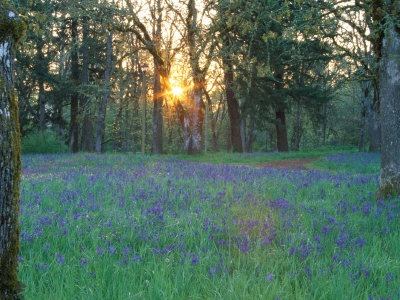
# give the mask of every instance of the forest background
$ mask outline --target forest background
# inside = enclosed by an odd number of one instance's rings
[[[374,37],[368,3],[354,3],[350,1],[199,1],[54,1],[25,1],[9,1],[27,20],[28,28],[24,42],[16,54],[16,90],[18,94],[23,153],[103,151],[161,153],[195,153],[211,151],[263,152],[305,150],[327,145],[352,145],[363,151],[378,151],[380,143],[379,103],[375,76],[377,64],[373,46]]]

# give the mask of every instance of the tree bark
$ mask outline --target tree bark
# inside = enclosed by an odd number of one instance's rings
[[[276,126],[277,144],[278,152],[287,152],[289,151],[288,147],[287,134],[287,129],[286,124],[285,113],[283,108],[279,108],[275,110],[276,119],[276,123],[275,128]]]
[[[44,85],[43,81],[40,81],[39,84],[39,128],[41,131],[45,130],[45,94]]]
[[[367,117],[368,105],[369,107],[371,101],[370,98],[370,94],[371,82],[369,81],[362,81],[361,83],[360,81],[361,91],[361,120],[360,133],[359,142],[358,149],[359,147],[359,152],[364,152],[365,150],[365,139],[366,125]]]
[[[83,120],[81,142],[81,147],[82,151],[91,152],[93,151],[93,127],[91,115],[90,110],[90,103],[88,98],[85,94],[85,89],[89,83],[89,74],[88,70],[89,62],[88,39],[88,21],[86,16],[82,20],[83,41],[82,42],[82,67],[81,80],[83,88],[83,93],[81,97],[81,102],[80,104],[81,108],[81,112],[84,116]]]
[[[322,146],[325,146],[326,144],[326,139],[327,121],[327,104],[323,104],[322,112],[323,116],[322,125]]]
[[[0,299],[21,299],[20,294],[22,286],[17,277],[18,255],[20,247],[19,242],[20,233],[18,220],[19,216],[20,194],[19,188],[20,184],[21,160],[20,153],[20,133],[18,115],[18,106],[14,90],[14,48],[17,41],[25,28],[25,25],[14,12],[9,9],[7,2],[0,2],[0,27],[9,29],[0,36],[0,92],[1,96],[0,101]]]
[[[242,140],[240,130],[240,122],[239,105],[237,100],[234,94],[233,88],[233,66],[232,61],[228,58],[223,58],[224,74],[224,79],[225,85],[226,99],[228,107],[228,111],[230,120],[230,138],[232,147],[234,152],[243,152]]]
[[[220,112],[221,104],[220,102],[218,106],[215,116],[212,110],[212,103],[211,98],[209,94],[206,89],[204,89],[204,93],[207,101],[207,111],[208,115],[210,118],[212,137],[212,147],[214,154],[217,150],[217,141],[216,124]]]
[[[146,97],[147,95],[145,77],[145,72],[141,71],[142,78],[141,81],[142,81],[141,88],[142,110],[141,125],[141,151],[142,155],[144,155],[146,151],[146,124],[147,104]]]
[[[379,79],[381,122],[381,135],[382,139],[381,148],[381,162],[380,183],[378,197],[386,198],[389,195],[394,196],[400,193],[400,99],[400,30],[395,24],[391,23],[385,31],[385,35],[382,43],[381,56],[379,67]],[[393,5],[392,10],[400,11],[400,2],[395,1]]]
[[[60,34],[59,33],[60,41],[60,53],[58,73],[58,80],[60,80],[60,82],[65,80],[65,59],[66,55],[65,54],[66,26],[66,22],[64,21],[61,27]],[[64,132],[66,123],[63,117],[63,108],[64,100],[63,98],[56,100],[55,107],[55,119],[54,121],[57,126],[57,131],[58,135],[64,139]]]
[[[246,120],[247,119],[243,118],[240,121],[240,133],[242,148],[243,152],[246,152]]]
[[[301,117],[301,110],[300,99],[295,99],[296,101],[296,109],[295,120],[293,128],[293,133],[291,141],[292,149],[294,151],[299,151],[300,145],[301,136],[302,132]]]
[[[247,128],[246,143],[246,152],[251,153],[252,151],[252,147],[254,139],[254,119],[250,114],[249,119],[249,120]]]
[[[193,92],[193,116],[191,136],[191,142],[189,142],[190,146],[187,150],[189,154],[198,153],[202,152],[202,136],[204,116],[204,104],[202,99],[203,83],[198,81],[195,85]]]
[[[78,53],[78,46],[76,40],[78,36],[77,29],[78,31],[78,23],[76,19],[73,19],[71,26],[71,37],[73,45],[72,47],[71,62],[71,79],[75,84],[76,87],[74,91],[71,96],[70,111],[70,149],[73,153],[77,153],[79,149],[78,146],[79,130],[78,117],[79,109],[78,105],[79,97],[78,91],[77,91],[79,83],[79,76]]]
[[[98,154],[104,152],[104,148],[103,144],[105,132],[105,125],[106,111],[107,105],[110,89],[110,83],[112,64],[112,31],[107,32],[105,29],[107,38],[107,49],[106,58],[107,64],[105,72],[105,90],[103,95],[98,118],[97,117],[96,132],[96,139],[95,150]]]
[[[373,84],[374,96],[373,100],[369,108],[369,118],[368,127],[370,144],[369,145],[369,152],[375,152],[380,151],[381,137],[380,115],[379,102],[379,93],[376,80],[374,80],[372,84]]]
[[[39,34],[37,37],[36,49],[37,51],[37,57],[39,69],[38,70],[38,84],[39,88],[38,103],[39,126],[39,130],[42,131],[45,129],[45,99],[44,78],[44,74],[45,76],[47,66],[44,66],[44,58],[43,49],[44,43],[42,37],[39,32]]]
[[[162,114],[163,94],[161,82],[160,65],[154,57],[154,81],[153,104],[153,141],[152,154],[162,154],[163,150],[163,119]],[[157,10],[156,30],[155,35],[155,43],[157,44],[157,48],[161,48],[160,41],[161,43],[161,33],[162,15],[161,0],[156,0]]]
[[[155,66],[154,71],[154,82],[153,105],[153,145],[152,154],[162,154],[163,150],[163,123],[162,112],[163,98],[162,94],[161,78],[158,65],[155,59],[154,62]]]

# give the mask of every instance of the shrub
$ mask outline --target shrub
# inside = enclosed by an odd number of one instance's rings
[[[22,137],[21,144],[21,149],[23,154],[34,153],[64,153],[67,151],[67,147],[62,139],[54,130],[48,129],[44,131],[38,131],[34,132]]]

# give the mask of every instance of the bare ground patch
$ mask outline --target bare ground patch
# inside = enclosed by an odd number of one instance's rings
[[[240,164],[240,165],[252,167],[261,167],[276,168],[280,168],[301,169],[308,170],[310,169],[307,165],[312,162],[316,161],[320,159],[320,157],[316,157],[312,158],[306,158],[290,159],[274,161],[270,162],[254,163]]]

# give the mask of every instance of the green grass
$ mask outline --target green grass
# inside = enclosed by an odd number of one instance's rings
[[[281,153],[277,152],[259,153],[237,153],[219,152],[215,153],[209,152],[200,154],[190,155],[186,154],[168,155],[168,157],[172,157],[180,160],[193,161],[199,162],[236,164],[268,162],[287,159],[306,158],[322,157],[323,155],[342,153],[354,153],[358,150],[353,147],[321,147],[311,150],[295,152],[285,152]],[[159,158],[164,156],[155,156]]]

